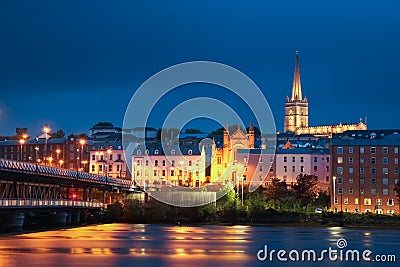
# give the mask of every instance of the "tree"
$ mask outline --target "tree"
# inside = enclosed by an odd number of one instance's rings
[[[318,181],[318,177],[314,175],[301,174],[299,175],[298,175],[296,179],[297,183],[293,186],[293,190],[295,198],[299,200],[302,205],[305,206],[305,210],[307,210],[308,205],[316,199],[318,195],[317,187]]]
[[[201,130],[192,128],[189,128],[185,130],[185,134],[199,134],[203,133]]]
[[[64,131],[60,129],[60,130],[55,131],[57,132],[52,133],[50,138],[63,138],[65,135]]]
[[[266,199],[268,200],[272,200],[274,209],[276,209],[276,201],[278,201],[286,197],[288,192],[286,182],[278,180],[280,179],[278,178],[272,178],[272,181],[264,191]]]

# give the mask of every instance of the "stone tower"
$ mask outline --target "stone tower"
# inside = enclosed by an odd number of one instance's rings
[[[296,50],[296,58],[294,75],[291,99],[287,95],[285,106],[284,132],[294,132],[300,127],[308,127],[308,99],[302,97],[302,93],[300,77],[299,62],[298,57],[298,53]]]

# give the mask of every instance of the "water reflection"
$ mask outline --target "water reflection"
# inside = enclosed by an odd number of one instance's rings
[[[311,249],[320,250],[336,246],[337,239],[345,238],[350,246],[355,249],[372,249],[376,252],[387,253],[400,250],[399,238],[400,234],[397,230],[354,230],[337,227],[325,228],[300,228],[278,227],[244,226],[192,226],[178,227],[170,225],[153,225],[105,224],[107,225],[92,226],[70,229],[0,237],[0,266],[27,266],[54,266],[60,267],[73,266],[224,266],[271,266],[278,265],[280,262],[258,262],[256,256],[257,251],[267,245],[272,249]],[[289,262],[285,265],[298,266],[298,263]],[[325,261],[324,265],[334,264]]]

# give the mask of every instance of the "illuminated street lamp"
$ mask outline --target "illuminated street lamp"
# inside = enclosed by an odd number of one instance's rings
[[[81,161],[81,165],[80,168],[82,169],[83,152],[84,146],[86,142],[86,140],[84,139],[80,139],[79,144],[80,142],[81,147],[80,156]]]
[[[61,169],[63,166],[64,160],[59,160],[59,165]]]
[[[20,161],[23,161],[23,145],[25,142],[25,140],[23,139],[21,139],[19,140],[20,144]]]
[[[335,212],[335,208],[336,192],[336,187],[335,189],[336,185],[336,176],[334,176],[332,177],[333,183],[333,209]]]
[[[61,152],[61,150],[60,149],[56,149],[57,160],[59,163],[59,156]]]
[[[46,125],[43,129],[43,131],[45,134],[45,142],[44,157],[45,164],[47,164],[47,145],[48,133],[50,132],[50,128],[47,126]]]
[[[52,160],[54,159],[50,156],[48,159],[50,167],[52,164]]]

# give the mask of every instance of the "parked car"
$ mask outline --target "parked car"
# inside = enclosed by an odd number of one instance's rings
[[[323,213],[323,209],[321,208],[316,208],[315,211],[315,213],[322,214]]]

